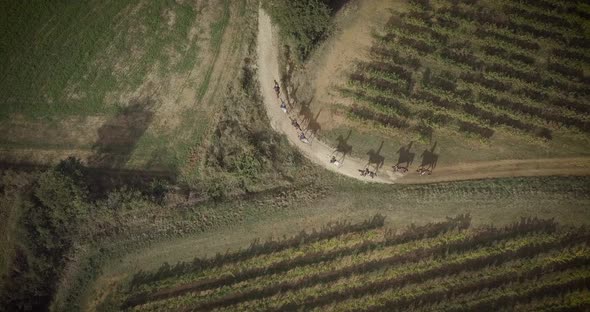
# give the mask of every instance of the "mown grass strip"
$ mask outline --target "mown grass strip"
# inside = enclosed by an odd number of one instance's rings
[[[210,66],[206,73],[203,81],[199,87],[197,95],[199,103],[203,98],[208,89],[212,74],[221,48],[222,40],[225,30],[229,23],[230,15],[230,0],[224,0],[223,5],[223,12],[221,17],[218,21],[211,25],[211,42],[214,58],[213,56],[213,61]]]

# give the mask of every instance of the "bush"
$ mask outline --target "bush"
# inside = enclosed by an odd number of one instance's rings
[[[33,200],[37,202],[28,212],[27,222],[31,229],[32,236],[31,239],[36,242],[37,246],[50,252],[57,252],[62,253],[66,251],[77,232],[78,224],[87,216],[88,206],[85,201],[86,195],[76,184],[72,179],[56,171],[51,170],[41,175],[34,190]]]
[[[310,54],[314,47],[326,37],[332,28],[330,15],[331,11],[326,0],[266,0],[263,7],[269,12],[274,23],[279,24],[281,35],[293,45],[296,54],[300,61],[304,61]]]
[[[20,201],[16,202],[23,211],[22,221],[26,229],[26,239],[17,246],[16,256],[13,260],[13,270],[3,283],[0,293],[0,306],[9,311],[34,310],[44,310],[53,294],[56,280],[66,262],[66,255],[70,250],[73,243],[78,235],[81,223],[87,218],[90,205],[86,202],[88,193],[73,179],[84,177],[79,169],[84,169],[73,159],[68,159],[56,167],[39,175],[37,181],[31,183],[31,187],[25,186],[17,195]]]

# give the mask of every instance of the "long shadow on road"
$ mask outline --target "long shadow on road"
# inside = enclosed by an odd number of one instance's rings
[[[384,156],[381,155],[381,151],[383,147],[384,143],[384,141],[382,141],[379,147],[376,152],[373,148],[366,154],[370,157],[369,158],[366,167],[373,166],[373,167],[375,171],[373,172],[377,173],[379,169],[383,166],[385,160]]]
[[[426,149],[424,151],[421,155],[422,159],[422,161],[420,166],[421,168],[425,168],[431,170],[435,169],[438,161],[439,156],[440,155],[435,153],[435,150],[437,146],[437,142],[435,142],[433,146],[432,146],[430,150]]]
[[[402,164],[405,164],[406,169],[407,168],[412,164],[415,157],[415,153],[411,152],[413,142],[411,142],[406,146],[401,146],[399,150],[396,152],[400,155],[399,156],[396,166],[398,166]]]
[[[338,156],[338,162],[343,163],[347,155],[350,155],[352,152],[353,146],[348,143],[352,133],[352,129],[351,131],[350,129],[345,139],[342,135],[339,135],[337,139],[336,139],[338,143],[336,148],[332,154],[333,155],[337,154]]]

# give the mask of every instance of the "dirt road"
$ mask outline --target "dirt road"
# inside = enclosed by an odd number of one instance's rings
[[[350,177],[369,182],[388,183],[428,183],[446,181],[519,176],[572,175],[590,175],[590,158],[586,157],[550,159],[514,160],[506,160],[479,162],[449,166],[437,167],[431,176],[420,176],[412,170],[405,176],[392,170],[388,165],[379,169],[376,177],[361,176],[358,170],[366,167],[368,160],[348,157],[338,167],[329,161],[336,149],[317,139],[313,140],[308,144],[301,141],[298,136],[298,132],[291,124],[289,115],[298,116],[294,112],[284,113],[280,107],[280,101],[277,97],[274,90],[274,80],[280,81],[278,58],[279,52],[276,31],[273,27],[269,15],[260,8],[259,13],[258,46],[258,70],[265,106],[273,128],[287,136],[291,144],[295,145],[306,157],[315,163],[328,169]]]
[[[274,90],[274,80],[280,81],[279,71],[278,56],[279,52],[277,38],[273,29],[270,17],[264,10],[260,9],[259,14],[259,26],[257,50],[258,56],[258,70],[260,82],[262,86],[262,92],[265,106],[273,128],[277,131],[285,134],[288,138],[291,144],[295,145],[308,159],[330,170],[335,171],[341,174],[368,182],[391,183],[402,176],[384,168],[378,170],[377,175],[373,178],[366,176],[361,176],[358,170],[363,168],[367,165],[368,159],[364,160],[350,157],[346,157],[338,166],[329,162],[336,148],[331,147],[317,139],[310,138],[310,143],[305,143],[300,140],[298,136],[298,131],[292,126],[289,116],[292,112],[286,113],[281,110],[279,101]],[[296,117],[295,113],[292,117]],[[372,166],[370,170],[374,170]]]

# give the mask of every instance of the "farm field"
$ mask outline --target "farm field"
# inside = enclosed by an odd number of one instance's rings
[[[116,286],[140,270],[145,271],[155,270],[164,263],[190,262],[193,257],[210,257],[228,250],[243,248],[253,241],[297,235],[302,229],[318,229],[328,222],[362,222],[368,215],[379,214],[385,216],[385,226],[389,228],[402,229],[411,224],[421,225],[442,220],[447,216],[470,213],[473,227],[480,227],[491,224],[501,227],[527,216],[552,219],[565,226],[579,227],[586,224],[590,217],[587,209],[590,199],[587,193],[588,179],[584,177],[538,177],[438,183],[425,185],[381,185],[369,184],[336,177],[323,176],[321,184],[313,184],[311,188],[290,188],[277,195],[270,194],[241,201],[202,205],[186,211],[146,212],[118,235],[111,238],[107,248],[124,249],[132,238],[140,242],[148,237],[157,238],[153,243],[113,258],[105,264],[102,275],[88,288],[84,306],[90,311],[109,294],[117,291]],[[179,237],[177,232],[186,233]]]
[[[363,20],[343,21],[334,39],[328,41],[311,62],[315,69],[305,69],[303,76],[292,79],[298,98],[322,126],[322,138],[333,146],[345,144],[352,147],[352,155],[365,158],[368,151],[380,148],[388,163],[396,164],[405,148],[417,156],[427,150],[440,155],[438,165],[447,166],[476,161],[588,156],[590,118],[588,96],[590,92],[588,43],[589,7],[581,1],[433,1],[396,1],[395,5],[385,1],[376,1],[373,6],[393,7],[389,17],[377,16],[370,29],[357,32],[357,37],[352,38],[346,34],[366,24]],[[341,56],[333,49],[354,45],[357,54]],[[358,9],[366,15],[377,9],[358,3]],[[313,84],[318,84],[330,91],[316,90]],[[355,66],[345,66],[356,59]]]
[[[241,311],[245,310],[268,311],[300,310],[375,311],[398,309],[454,311],[469,308],[517,309],[534,311],[545,304],[560,308],[581,309],[588,307],[587,288],[590,278],[587,265],[590,255],[588,248],[589,235],[586,229],[561,227],[551,220],[525,219],[503,227],[470,228],[470,216],[462,215],[447,220],[408,228],[403,231],[392,231],[383,227],[383,216],[376,216],[362,223],[339,223],[324,227],[321,231],[259,245],[210,258],[161,267],[158,271],[138,273],[126,283],[110,304],[117,302],[128,311],[191,310]]]
[[[578,0],[166,0],[92,0],[73,3],[58,1],[1,3],[0,8],[0,237],[0,311],[104,311],[567,311],[590,310],[590,59],[590,5]],[[417,166],[433,169],[431,176],[415,172]],[[395,165],[409,167],[409,172],[397,170]]]
[[[147,169],[177,173],[187,165],[188,160],[200,146],[216,116],[218,82],[223,75],[232,75],[232,71],[219,72],[220,65],[238,70],[240,58],[236,56],[238,42],[222,41],[223,36],[234,36],[234,27],[240,23],[239,12],[244,10],[244,1],[201,1],[191,2],[126,0],[122,1],[87,1],[73,4],[62,2],[4,2],[0,11],[1,38],[7,49],[2,49],[0,83],[0,162],[51,165],[70,155],[75,155],[93,167]]]

